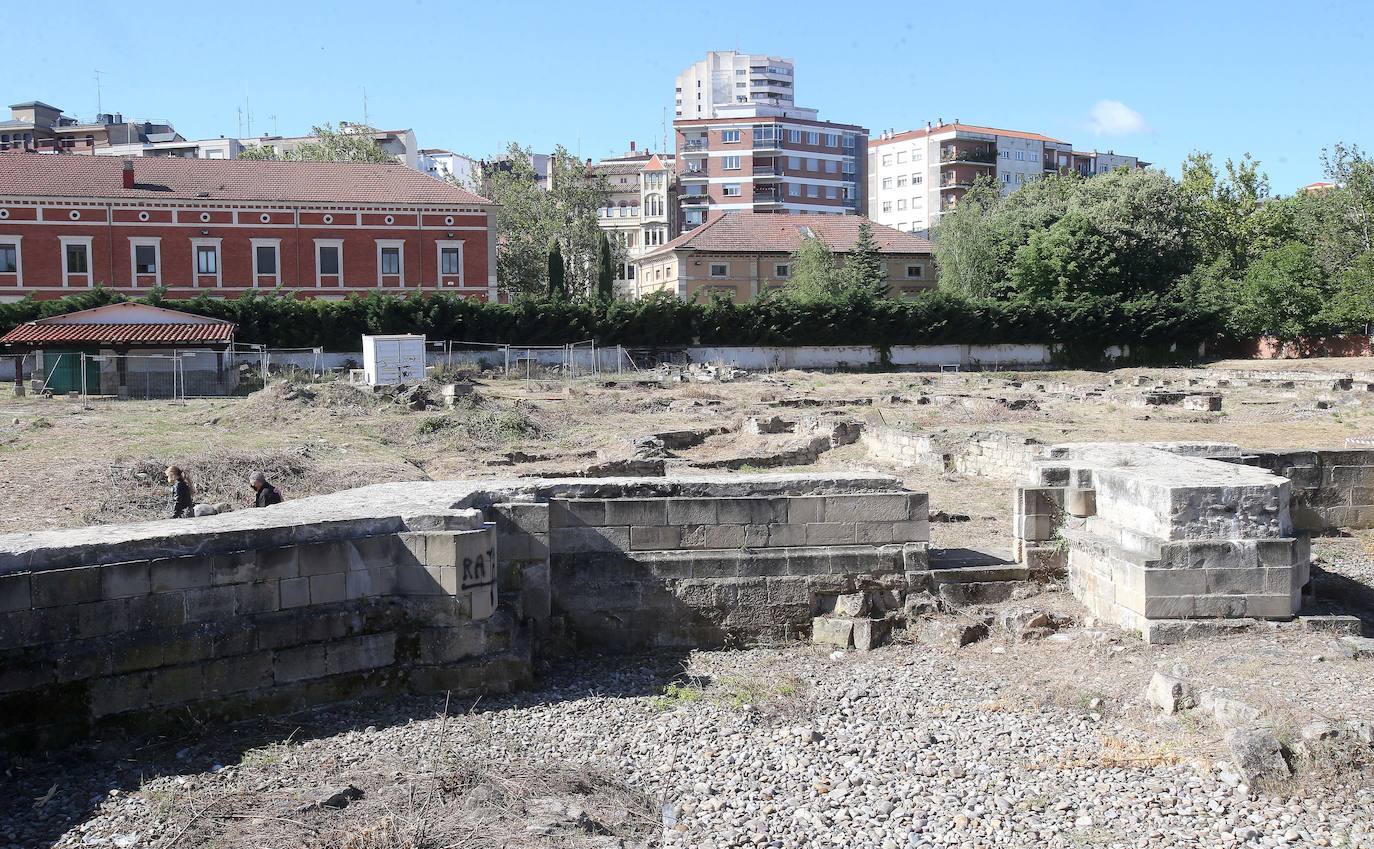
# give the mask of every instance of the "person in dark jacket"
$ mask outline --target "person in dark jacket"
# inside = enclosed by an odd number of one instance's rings
[[[251,476],[250,484],[256,494],[254,506],[259,508],[281,503],[283,499],[278,489],[267,481],[263,473],[257,472]]]
[[[182,518],[191,517],[194,512],[194,503],[192,487],[189,477],[178,466],[169,466],[165,471],[166,479],[169,486],[169,508],[172,518]]]

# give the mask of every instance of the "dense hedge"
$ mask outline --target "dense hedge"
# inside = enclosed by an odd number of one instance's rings
[[[492,304],[440,294],[421,297],[374,294],[334,301],[251,294],[230,301],[205,297],[172,302],[155,295],[143,301],[237,322],[239,340],[279,347],[321,347],[331,351],[357,351],[361,334],[422,333],[433,339],[544,345],[588,340],[629,346],[728,345],[878,345],[969,343],[1058,343],[1098,354],[1104,346],[1126,344],[1157,348],[1217,340],[1220,326],[1216,316],[1193,308],[1152,300],[1129,302],[1101,299],[1049,302],[972,300],[940,291],[905,300],[853,297],[818,303],[802,303],[781,297],[737,303],[721,300],[697,304],[662,295],[638,301],[550,300],[521,299],[509,304]],[[0,333],[28,320],[125,300],[100,289],[56,301],[23,300],[0,305]]]

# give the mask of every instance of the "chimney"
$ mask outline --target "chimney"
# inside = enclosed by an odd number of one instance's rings
[[[123,187],[126,189],[133,189],[135,184],[134,175],[134,165],[132,159],[124,159],[122,169]]]
[[[937,118],[937,126],[939,127],[943,127],[944,123],[942,118]]]
[[[629,145],[629,149],[631,153],[636,152],[636,142],[632,140]]]
[[[929,120],[926,123],[927,130],[933,129],[932,128],[932,124]]]

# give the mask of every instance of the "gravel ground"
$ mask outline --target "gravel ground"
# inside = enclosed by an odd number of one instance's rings
[[[1374,846],[1374,784],[1366,775],[1296,781],[1280,795],[1260,795],[1238,782],[1214,734],[1151,716],[1133,696],[1106,687],[1097,702],[1042,676],[1044,644],[1029,648],[994,639],[957,652],[939,645],[900,643],[874,652],[836,655],[809,645],[582,662],[552,670],[537,690],[469,705],[419,696],[348,704],[175,740],[86,746],[12,766],[0,818],[0,845],[155,847],[534,847],[965,847]],[[1079,627],[1062,632],[1065,675],[1083,678],[1119,638]],[[341,810],[308,806],[351,784],[364,794]],[[1134,693],[1152,670],[1147,662],[1125,681]],[[56,787],[47,803],[32,807],[50,785]]]

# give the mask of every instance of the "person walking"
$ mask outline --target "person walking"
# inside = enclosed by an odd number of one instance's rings
[[[169,507],[172,518],[184,518],[193,516],[194,508],[193,492],[189,477],[178,466],[168,466],[165,471],[166,479],[169,486]]]
[[[278,489],[266,480],[265,475],[260,472],[255,472],[250,479],[250,485],[256,494],[253,506],[259,508],[281,503],[283,499]]]

